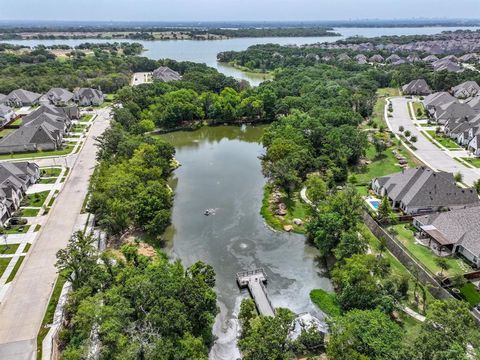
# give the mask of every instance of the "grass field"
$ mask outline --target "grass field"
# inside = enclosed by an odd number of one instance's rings
[[[428,269],[435,274],[441,271],[440,267],[436,264],[435,259],[439,257],[434,254],[431,250],[424,246],[415,243],[414,232],[409,228],[409,224],[399,224],[392,227],[396,233],[396,237],[408,250],[413,256],[417,259]],[[471,270],[470,266],[465,263],[459,258],[455,258],[450,256],[445,258],[450,268],[450,269],[444,272],[444,274],[451,276],[464,273]]]
[[[400,94],[399,89],[393,88],[382,88],[377,90],[377,100],[374,106],[372,115],[371,120],[376,126],[378,129],[382,126],[387,127],[384,119],[384,109],[386,102],[386,98],[392,96],[397,96]]]
[[[341,309],[338,303],[337,298],[335,293],[331,293],[326,291],[322,289],[315,289],[310,292],[310,297],[313,303],[317,305],[323,312],[329,316],[337,316],[341,315]]]
[[[83,114],[79,120],[81,122],[87,122],[91,121],[91,120],[93,117],[93,115],[89,114],[84,114],[84,116]]]
[[[399,163],[391,151],[395,149],[403,155],[407,160],[410,167],[413,167],[421,163],[405,149],[401,147],[394,146],[384,151],[380,157],[377,156],[374,145],[370,144],[367,150],[366,157],[371,163],[361,168],[353,170],[359,184],[364,184],[372,180],[373,178],[401,171],[402,168],[397,164]]]
[[[446,137],[441,134],[437,134],[435,130],[429,130],[425,131],[427,133],[434,139],[443,146],[448,149],[461,149],[461,148],[456,142],[451,139]],[[430,138],[426,137],[428,139],[431,141]]]
[[[461,294],[465,299],[471,306],[474,306],[480,303],[480,294],[478,290],[476,289],[475,285],[471,283],[466,283],[460,290]]]

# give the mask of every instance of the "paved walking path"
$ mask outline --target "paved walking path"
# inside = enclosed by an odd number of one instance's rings
[[[57,277],[57,272],[55,266],[57,251],[65,247],[72,234],[83,204],[88,188],[89,179],[94,170],[96,154],[96,145],[95,138],[103,133],[109,124],[108,120],[110,109],[106,108],[98,110],[99,116],[91,127],[84,145],[79,153],[66,158],[71,168],[71,173],[47,217],[39,236],[26,258],[15,279],[11,284],[5,296],[5,301],[0,304],[0,360],[25,360],[35,359],[36,353],[36,338]],[[55,165],[53,159],[42,159],[42,166]]]
[[[409,130],[412,135],[417,137],[417,142],[414,143],[416,150],[411,149],[407,144],[404,144],[406,148],[410,150],[419,159],[428,166],[434,170],[439,170],[454,173],[460,172],[463,176],[463,183],[471,186],[474,182],[480,178],[480,169],[473,169],[466,166],[453,159],[453,158],[447,151],[440,149],[427,139],[423,133],[415,126],[409,114],[407,105],[410,100],[402,97],[394,97],[390,99],[394,110],[391,117],[387,117],[387,109],[385,109],[385,119],[390,130],[397,136],[400,134],[399,127],[403,126],[405,131]]]

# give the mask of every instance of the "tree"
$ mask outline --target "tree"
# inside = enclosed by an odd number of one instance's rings
[[[330,327],[330,336],[327,346],[327,354],[329,359],[334,360],[364,360],[368,359],[387,360],[399,359],[400,351],[402,347],[402,329],[396,324],[386,315],[378,310],[352,310],[344,315],[330,319],[329,323]]]
[[[407,129],[404,133],[405,137],[407,137],[407,138],[411,136],[411,132],[408,130]]]
[[[62,249],[57,252],[57,259],[56,266],[60,272],[66,272],[68,280],[72,283],[72,288],[77,289],[88,281],[96,269],[97,256],[94,244],[96,240],[92,234],[85,234],[81,231],[76,231],[70,239],[66,248]]]
[[[412,136],[410,139],[411,142],[413,143],[417,142],[417,137],[416,136]]]
[[[450,265],[447,260],[443,257],[436,257],[435,260],[436,265],[441,269],[440,276],[443,276],[443,272],[448,270],[450,269]]]
[[[450,359],[457,360],[470,358],[467,355],[467,345],[469,344],[478,349],[480,336],[478,329],[466,303],[455,299],[437,301],[431,302],[426,315],[426,320],[422,325],[419,333],[413,345],[412,350],[413,358],[421,360],[440,359],[445,360]]]
[[[387,147],[384,141],[375,137],[374,137],[373,141],[377,156],[379,156],[385,151]]]
[[[366,253],[368,246],[367,242],[362,235],[360,235],[356,229],[355,229],[342,233],[339,243],[334,250],[334,254],[336,259],[341,261],[352,256],[356,254],[361,254]]]
[[[391,224],[396,222],[396,217],[389,200],[387,196],[383,197],[381,202],[377,210],[377,218],[380,222],[385,223]]]
[[[306,185],[308,197],[312,203],[317,204],[324,200],[327,196],[328,187],[324,180],[319,176],[311,174],[307,177]]]
[[[403,133],[404,131],[404,126],[399,126],[399,129],[398,129],[400,133]]]
[[[242,306],[243,313],[239,317],[242,322],[242,332],[238,344],[245,360],[260,360],[264,359],[279,360],[289,360],[293,357],[292,349],[293,343],[289,340],[288,335],[292,329],[292,326],[295,316],[290,310],[282,308],[277,308],[275,317],[263,316],[262,315],[253,317],[253,313],[250,304]]]

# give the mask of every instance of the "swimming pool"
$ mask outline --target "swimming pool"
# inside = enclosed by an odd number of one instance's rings
[[[380,205],[380,200],[375,198],[367,198],[366,200],[367,202],[373,210],[377,211]]]

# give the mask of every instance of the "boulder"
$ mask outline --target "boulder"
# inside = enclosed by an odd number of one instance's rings
[[[293,230],[293,226],[291,225],[284,225],[283,227],[284,231],[289,232],[291,232]]]
[[[303,225],[303,221],[301,219],[295,218],[294,220],[293,218],[293,223],[298,226],[299,226]]]

